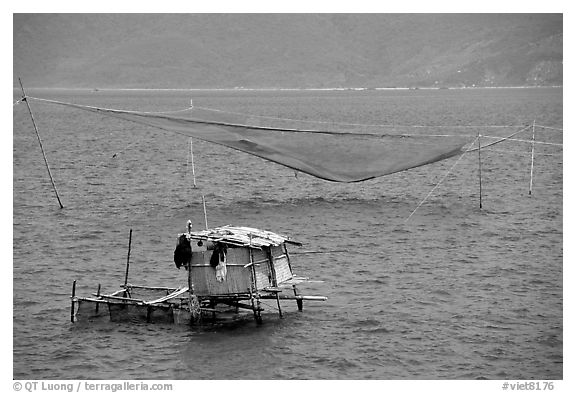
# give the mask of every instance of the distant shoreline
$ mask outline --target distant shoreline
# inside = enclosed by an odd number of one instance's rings
[[[62,90],[91,91],[95,92],[102,91],[369,91],[412,90],[472,90],[495,89],[538,89],[563,88],[563,85],[554,85],[552,86],[492,86],[470,87],[378,87],[374,88],[360,87],[352,87],[342,88],[338,87],[330,88],[247,88],[243,87],[225,88],[102,88],[96,87],[92,88],[88,87],[79,88],[69,87],[28,87],[25,89],[44,90]],[[19,87],[14,87],[15,90],[19,90]]]

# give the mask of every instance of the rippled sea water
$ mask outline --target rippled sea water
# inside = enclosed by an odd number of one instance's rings
[[[478,208],[478,155],[466,154],[407,222],[411,213],[454,164],[457,158],[359,184],[337,184],[319,180],[238,152],[198,141],[194,143],[195,167],[199,190],[191,190],[188,164],[188,139],[124,121],[31,101],[32,107],[65,209],[57,206],[25,104],[14,106],[13,153],[13,375],[15,379],[562,379],[563,356],[562,207],[563,191],[562,148],[555,145],[536,145],[533,196],[528,195],[530,176],[530,143],[508,142],[482,151],[483,209]],[[301,314],[293,303],[284,304],[285,318],[280,320],[272,307],[259,328],[251,318],[234,324],[197,327],[108,323],[70,324],[69,317],[71,282],[78,279],[78,295],[90,295],[101,282],[103,291],[113,292],[123,281],[129,229],[133,228],[131,283],[176,286],[187,283],[185,275],[171,262],[176,237],[190,218],[196,227],[204,226],[200,194],[206,195],[209,224],[251,226],[288,234],[304,243],[303,249],[292,249],[294,271],[323,282],[302,285],[303,292],[328,296],[328,302],[306,303]],[[332,91],[194,91],[190,92],[30,90],[30,95],[111,108],[161,112],[186,107],[192,97],[195,105],[261,115],[353,123],[450,125],[454,124],[501,125],[538,124],[562,128],[562,89],[484,89],[478,90]],[[562,132],[538,128],[536,140],[562,144]],[[301,254],[307,251],[341,250],[344,252]],[[483,128],[482,134],[499,131]]]

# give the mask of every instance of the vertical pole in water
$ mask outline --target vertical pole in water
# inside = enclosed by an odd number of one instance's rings
[[[530,197],[532,195],[533,179],[534,158],[535,148],[535,119],[533,122],[532,129],[533,133],[532,134],[532,142],[531,159],[530,180],[529,193]]]
[[[100,282],[98,285],[97,292],[97,298],[100,299],[101,286]],[[95,309],[95,313],[98,314],[99,310],[99,304],[101,303],[96,303]]]
[[[71,321],[72,323],[76,322],[74,320],[74,301],[76,289],[76,280],[73,281],[73,282],[71,298]]]
[[[191,137],[190,140],[190,147],[191,165],[193,181],[193,188],[195,188],[197,187],[196,183],[195,170],[194,162],[193,147],[193,141]]]
[[[47,159],[43,146],[41,138],[38,130],[27,98],[20,78],[18,78],[22,92],[23,96],[22,101],[25,101],[31,118],[36,135],[40,146],[43,157],[49,176],[54,191],[59,204],[60,208],[63,208],[63,203],[62,205],[51,171]]]
[[[251,283],[249,288],[248,288],[250,296],[252,310],[253,310],[255,320],[258,325],[262,324],[260,301],[258,297],[258,286],[256,272],[256,266],[254,262],[254,258],[252,246],[252,235],[253,234],[249,233],[249,249],[248,247],[249,254],[251,273]]]
[[[126,297],[127,293],[127,287],[129,271],[130,255],[131,251],[132,233],[132,229],[131,227],[129,234],[129,241],[127,259],[126,268],[124,285],[125,291],[125,296],[123,297]]]
[[[277,302],[277,306],[279,314],[279,318],[283,318],[283,316],[280,303],[280,299],[278,289],[278,282],[276,270],[274,263],[274,258],[273,256],[271,247],[268,247],[266,251],[269,263],[271,274],[272,272],[272,284],[275,290],[275,295]]]
[[[205,228],[208,229],[208,224],[207,217],[206,206],[205,199],[204,195],[202,195],[202,199],[203,207],[205,222]]]
[[[478,134],[478,138],[477,136],[478,142],[478,156],[479,172],[478,170],[479,176],[479,205],[481,210],[482,208],[482,173],[481,152],[481,136],[479,131]]]

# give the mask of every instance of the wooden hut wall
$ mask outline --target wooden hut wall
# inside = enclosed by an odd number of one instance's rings
[[[272,273],[269,260],[268,255],[265,250],[252,250],[253,256],[255,277],[256,279],[256,289],[259,290],[272,285]]]
[[[274,268],[276,274],[277,284],[279,284],[292,278],[292,274],[289,263],[288,258],[283,247],[278,245],[277,247],[271,247],[271,252],[273,260]]]
[[[189,271],[194,294],[201,296],[204,295],[220,295],[242,293],[248,293],[251,285],[251,272],[249,267],[245,269],[244,265],[249,264],[249,251],[245,248],[229,248],[227,252],[227,273],[226,278],[222,283],[216,280],[216,269],[210,265],[210,259],[212,251],[192,252],[192,259]]]

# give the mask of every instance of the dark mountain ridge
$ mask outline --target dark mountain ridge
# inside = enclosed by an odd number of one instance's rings
[[[451,86],[535,86],[562,85],[563,19],[562,14],[14,14],[14,82],[19,75],[31,87],[198,88],[281,88]]]

